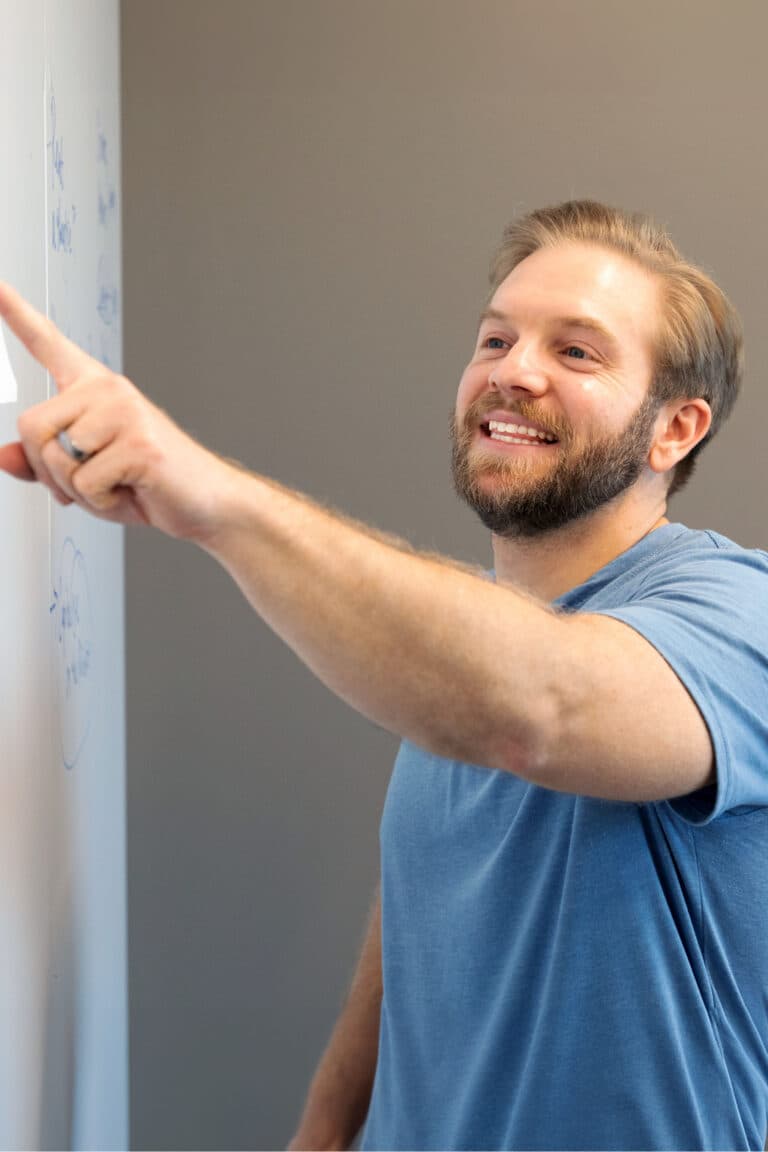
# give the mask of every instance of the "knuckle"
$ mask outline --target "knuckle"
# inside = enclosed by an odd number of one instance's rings
[[[99,381],[99,399],[104,408],[110,412],[112,418],[117,419],[123,427],[130,428],[138,425],[144,417],[146,402],[140,393],[125,377],[111,375]]]
[[[86,480],[79,480],[77,484],[72,483],[75,488],[78,500],[90,510],[98,514],[108,512],[114,505],[116,497],[112,491],[102,486],[90,483]]]
[[[55,438],[51,438],[44,443],[40,451],[40,457],[46,466],[50,471],[51,464],[57,457],[57,453],[62,450],[58,444],[58,442]]]
[[[129,378],[121,374],[114,374],[114,378],[117,386],[127,395],[139,395],[138,389],[136,387]]]
[[[121,398],[125,391],[122,377],[110,371],[106,376],[102,376],[101,378],[105,387],[114,398]]]
[[[73,386],[84,395],[86,391],[91,402],[100,400],[110,404],[114,404],[122,399],[128,394],[129,388],[135,390],[126,378],[105,368],[101,363],[95,362],[81,373]]]
[[[110,373],[109,377],[105,382],[107,386],[111,397],[115,402],[119,402],[128,406],[135,401],[139,394],[134,385],[124,376],[114,373]]]
[[[131,454],[134,459],[140,460],[144,468],[156,468],[162,464],[164,459],[164,454],[161,444],[151,427],[147,424],[136,429],[129,442]]]
[[[77,497],[87,501],[88,497],[89,487],[87,478],[84,474],[84,468],[76,468],[72,474],[70,482],[71,486]]]
[[[110,390],[113,375],[100,364],[94,364],[87,367],[78,377],[73,386],[79,391],[86,390],[91,393],[102,394]]]
[[[37,423],[36,412],[36,406],[26,410],[19,415],[17,422],[17,429],[22,440],[29,440],[33,434]]]
[[[75,468],[71,476],[70,485],[78,502],[92,510],[100,512],[109,508],[113,500],[113,492],[109,487],[105,487],[103,480],[96,477],[90,467],[86,464]]]

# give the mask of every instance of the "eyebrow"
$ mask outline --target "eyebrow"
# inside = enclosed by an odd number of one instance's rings
[[[619,343],[613,333],[600,322],[588,316],[565,316],[552,319],[552,326],[558,326],[566,328],[580,328],[594,333],[605,342],[614,353],[618,353]],[[480,313],[479,326],[484,322],[491,319],[503,322],[507,325],[511,324],[511,318],[500,310],[492,307],[487,307]]]

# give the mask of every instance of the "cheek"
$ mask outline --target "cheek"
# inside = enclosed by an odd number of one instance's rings
[[[481,386],[475,374],[468,367],[461,376],[458,387],[455,407],[457,416],[461,417],[479,393]]]
[[[571,402],[568,407],[571,418],[576,426],[582,423],[588,423],[608,430],[621,419],[622,412],[626,406],[624,399],[617,394],[616,389],[602,381],[587,375],[584,379],[571,386]]]

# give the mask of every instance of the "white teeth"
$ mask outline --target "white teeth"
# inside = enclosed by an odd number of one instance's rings
[[[535,442],[530,438],[525,439],[518,437],[504,435],[494,431],[490,436],[491,439],[508,443],[518,444],[531,446]]]
[[[525,426],[493,420],[489,421],[489,429],[491,433],[498,432],[506,435],[493,438],[508,439],[509,435],[514,433],[521,434],[531,437],[536,437],[546,442],[554,442],[556,438],[550,434],[531,428]],[[526,441],[510,441],[515,442],[525,443]]]

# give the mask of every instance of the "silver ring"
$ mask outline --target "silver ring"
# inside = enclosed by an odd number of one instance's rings
[[[81,464],[88,460],[92,454],[79,449],[71,440],[66,430],[61,430],[58,434],[57,439],[59,444],[70,457],[72,459],[79,464]]]

